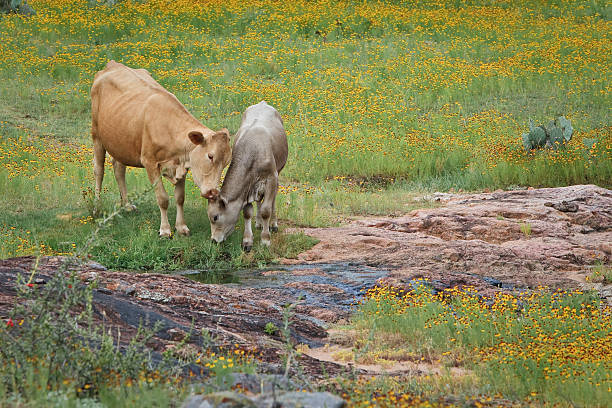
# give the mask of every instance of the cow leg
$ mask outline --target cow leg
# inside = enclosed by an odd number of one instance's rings
[[[262,223],[263,223],[261,215],[261,208],[262,204],[261,202],[257,202],[257,210],[256,217],[255,228],[259,230],[262,229]]]
[[[98,139],[94,137],[93,141],[94,149],[94,158],[93,163],[94,167],[95,189],[95,197],[97,201],[100,197],[100,193],[104,175],[104,167],[106,151],[102,144]]]
[[[243,250],[246,252],[250,251],[253,245],[252,219],[253,213],[253,205],[249,203],[243,208],[244,224],[244,231],[242,243]]]
[[[113,158],[112,162],[114,173],[118,186],[120,194],[121,202],[122,206],[129,211],[135,210],[137,208],[133,204],[129,203],[127,192],[126,182],[125,178],[126,170],[126,166],[122,163]]]
[[[262,224],[261,243],[265,246],[270,246],[270,220],[272,216],[278,185],[277,177],[270,177],[266,185],[263,202],[259,206]]]
[[[144,165],[151,183],[155,185],[155,192],[158,205],[160,210],[161,220],[159,233],[160,237],[171,237],[171,230],[167,215],[167,211],[169,203],[169,197],[163,185],[159,169],[156,165],[152,165],[143,161],[143,165]]]
[[[270,224],[270,231],[273,232],[278,232],[278,225],[275,206],[275,200],[272,204],[272,212]]]
[[[175,187],[175,197],[177,208],[175,227],[177,232],[181,235],[188,236],[190,232],[184,220],[184,214],[183,207],[185,196],[185,178],[177,180]]]

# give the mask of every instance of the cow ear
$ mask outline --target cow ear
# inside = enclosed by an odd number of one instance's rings
[[[229,145],[229,149],[228,154],[225,155],[225,160],[224,167],[228,165],[230,163],[232,155],[232,148],[230,143],[231,141],[231,136],[228,129],[227,128],[223,128],[215,132],[219,135],[221,135],[225,138]]]
[[[220,130],[219,133],[223,133],[225,136],[226,138],[227,136],[227,140],[229,143],[230,137],[229,130],[226,129],[228,128],[224,128]]]
[[[203,133],[199,131],[195,130],[188,133],[188,136],[192,143],[197,144],[195,145],[204,144],[205,140]]]
[[[219,195],[219,204],[223,207],[221,208],[226,208],[227,206],[227,200],[223,197]]]

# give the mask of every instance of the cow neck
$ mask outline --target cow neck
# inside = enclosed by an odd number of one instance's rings
[[[255,182],[255,178],[253,172],[249,170],[252,168],[252,156],[238,153],[234,152],[231,163],[224,180],[221,190],[220,195],[225,198],[228,202],[232,202],[236,200],[241,200],[246,202],[249,193]]]

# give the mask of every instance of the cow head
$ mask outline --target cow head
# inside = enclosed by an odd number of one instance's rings
[[[189,158],[190,166],[194,181],[200,190],[203,197],[212,198],[219,194],[217,189],[223,169],[229,164],[231,157],[230,136],[227,129],[223,129],[212,134],[204,135],[201,131],[197,130],[190,131],[188,136],[192,143],[197,146],[189,153]]]
[[[211,227],[211,239],[218,243],[222,242],[233,232],[234,228],[238,221],[239,215],[241,208],[241,200],[228,201],[220,194],[213,197],[208,200],[208,215]]]

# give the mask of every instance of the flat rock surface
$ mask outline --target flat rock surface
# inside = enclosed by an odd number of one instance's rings
[[[320,242],[294,260],[284,260],[280,266],[263,270],[235,272],[239,284],[205,284],[189,278],[195,271],[186,271],[182,274],[139,273],[110,271],[93,262],[76,268],[83,281],[97,280],[100,284],[94,295],[95,312],[99,322],[111,326],[119,326],[127,341],[142,321],[151,326],[158,321],[163,324],[150,346],[157,351],[164,351],[193,328],[192,342],[203,343],[198,333],[204,327],[221,343],[257,349],[272,368],[280,359],[282,340],[279,333],[265,333],[268,322],[279,328],[283,325],[283,305],[298,302],[291,323],[292,336],[296,343],[308,344],[311,349],[327,344],[328,326],[349,316],[352,305],[365,290],[381,282],[401,286],[412,286],[417,278],[428,278],[435,289],[471,284],[484,294],[505,291],[527,290],[543,285],[555,288],[595,287],[609,302],[612,296],[611,285],[591,284],[584,279],[595,264],[609,265],[612,257],[612,191],[589,184],[570,187],[442,196],[443,207],[415,211],[399,218],[372,218],[355,221],[343,227],[305,229],[304,233],[318,238]],[[15,301],[15,281],[18,274],[29,275],[33,264],[33,257],[0,260],[0,318],[4,318]],[[40,262],[36,284],[42,284],[56,273],[63,260],[59,257],[44,257]],[[322,360],[304,355],[300,365],[310,374],[320,373]],[[346,369],[332,362],[324,362],[327,376]]]
[[[320,243],[300,255],[298,261],[307,263],[360,262],[373,267],[382,266],[391,270],[384,280],[397,285],[405,285],[417,278],[427,278],[441,288],[460,285],[471,285],[486,293],[500,289],[534,288],[540,285],[556,288],[571,288],[582,287],[593,266],[600,263],[609,266],[612,255],[612,191],[592,185],[577,185],[568,187],[506,191],[468,195],[445,195],[445,207],[417,210],[399,218],[373,218],[355,221],[344,227],[305,229],[305,233],[319,239]]]

